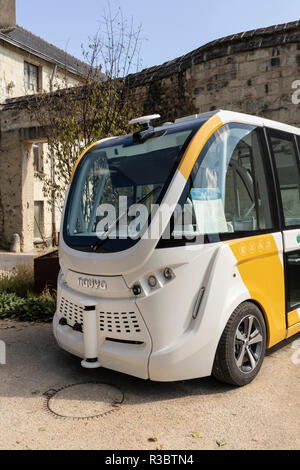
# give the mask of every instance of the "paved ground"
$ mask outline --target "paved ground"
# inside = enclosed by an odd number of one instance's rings
[[[165,384],[147,382],[103,369],[88,371],[81,368],[79,360],[60,350],[53,339],[50,325],[33,325],[0,321],[0,339],[7,343],[7,365],[0,365],[0,449],[144,449],[155,450],[159,444],[165,449],[218,449],[217,441],[227,442],[222,449],[300,449],[300,366],[292,362],[293,349],[292,342],[286,343],[268,355],[258,378],[249,386],[239,389],[220,384],[211,378],[177,383]],[[86,381],[97,381],[113,384],[126,395],[124,403],[114,412],[98,419],[86,421],[56,418],[46,411],[44,393],[50,389],[58,389],[63,386]],[[96,387],[91,385],[83,388],[77,387],[63,391],[51,401],[53,408],[62,415],[83,416],[108,410],[110,401],[114,394],[121,394],[109,386]],[[191,437],[194,432],[203,433],[203,437]],[[158,442],[149,442],[148,437],[156,437]]]

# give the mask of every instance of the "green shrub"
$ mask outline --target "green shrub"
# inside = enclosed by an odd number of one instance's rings
[[[4,292],[0,292],[0,318],[7,318],[5,317],[15,318],[15,312],[22,306],[25,299],[23,299],[14,294]]]
[[[23,265],[19,265],[15,272],[10,275],[0,275],[0,319],[7,318],[23,321],[28,321],[51,322],[56,308],[56,300],[47,289],[40,296],[34,292],[34,274],[33,269]]]
[[[23,304],[18,307],[17,318],[22,321],[30,321],[51,322],[53,318],[56,308],[56,301],[52,299],[53,300],[41,298],[27,298]]]
[[[34,287],[34,273],[33,268],[23,265],[19,265],[16,269],[16,271],[11,274],[7,275],[0,275],[0,292],[4,291],[8,293],[13,293],[20,297],[27,297],[28,291],[33,291]]]
[[[6,318],[15,319],[22,321],[28,321],[51,322],[56,308],[56,300],[46,295],[38,297],[20,298],[16,294],[4,292],[0,292],[0,319]]]

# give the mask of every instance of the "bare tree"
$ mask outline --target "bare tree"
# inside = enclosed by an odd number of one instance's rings
[[[120,135],[128,132],[128,121],[139,112],[137,101],[132,98],[132,92],[126,85],[126,78],[129,73],[138,71],[141,65],[140,52],[142,43],[141,34],[141,25],[135,29],[133,19],[126,21],[120,8],[113,14],[109,3],[103,15],[99,30],[96,34],[88,39],[88,47],[82,47],[86,68],[83,87],[69,88],[67,81],[61,86],[57,86],[53,93],[45,94],[34,108],[35,115],[40,124],[47,128],[48,160],[51,164],[52,170],[51,175],[44,177],[44,193],[52,207],[61,209],[66,189],[70,179],[77,158],[88,145],[105,137]]]

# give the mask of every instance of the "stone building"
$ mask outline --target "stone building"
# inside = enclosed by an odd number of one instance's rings
[[[82,85],[87,68],[84,63],[16,24],[16,9],[15,0],[0,0],[0,106],[8,100],[41,92],[49,92],[54,90],[58,87],[69,87]],[[30,154],[28,160],[33,166],[33,179],[31,183],[30,195],[31,205],[33,197],[33,224],[30,224],[36,246],[41,242],[47,241],[52,238],[53,222],[52,211],[43,194],[43,178],[45,174],[50,174],[50,169],[47,156],[47,146],[41,141],[34,141],[27,150]],[[13,182],[5,177],[8,169],[2,168],[5,166],[17,170],[15,159],[7,160],[5,151],[1,147],[0,163],[0,244],[8,245],[10,234],[3,239],[4,224],[3,219],[4,215],[3,208],[6,199],[10,200],[11,192],[14,188]],[[13,205],[10,209],[10,217],[19,217],[20,213],[14,211]],[[32,242],[29,247],[25,242],[26,250],[33,251]],[[59,215],[55,218],[58,224]],[[23,170],[28,172],[28,168]]]
[[[300,127],[300,117],[298,101],[300,82],[300,21],[237,34],[211,42],[184,56],[159,66],[152,67],[134,75],[128,76],[128,85],[132,90],[133,95],[146,114],[160,113],[164,122],[190,114],[204,112],[215,109],[225,109],[249,113],[295,125]],[[0,239],[8,241],[13,233],[20,234],[23,252],[31,251],[33,246],[34,190],[32,183],[34,178],[32,144],[44,138],[43,130],[31,121],[27,111],[29,101],[25,96],[17,99],[7,99],[2,107],[1,114],[0,167]]]
[[[200,113],[216,109],[226,109],[260,116],[294,125],[300,126],[300,108],[292,101],[293,93],[299,100],[300,76],[300,20],[290,23],[239,33],[213,41],[183,56],[159,66],[152,67],[130,77],[130,85],[139,91],[139,98],[144,104],[144,112],[160,112],[166,121],[188,112]]]

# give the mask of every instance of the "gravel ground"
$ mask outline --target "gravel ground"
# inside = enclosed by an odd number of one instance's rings
[[[7,365],[0,365],[0,449],[88,449],[127,450],[141,449],[154,450],[161,445],[165,450],[186,449],[300,449],[300,366],[293,363],[293,342],[300,339],[299,335],[290,342],[285,342],[268,354],[259,377],[247,387],[238,389],[221,384],[210,378],[168,384],[147,382],[105,369],[90,371],[82,369],[78,359],[60,350],[54,340],[50,325],[29,324],[0,321],[0,340],[5,341],[7,348]],[[87,385],[68,388],[58,393],[49,403],[56,412],[69,416],[88,416],[105,413],[111,410],[111,401],[121,399],[124,392],[125,402],[110,413],[96,419],[80,420],[57,418],[46,410],[46,398],[42,395],[51,389],[59,390],[63,386],[91,381],[105,383],[109,385]],[[150,437],[158,438],[156,442],[148,442]]]

